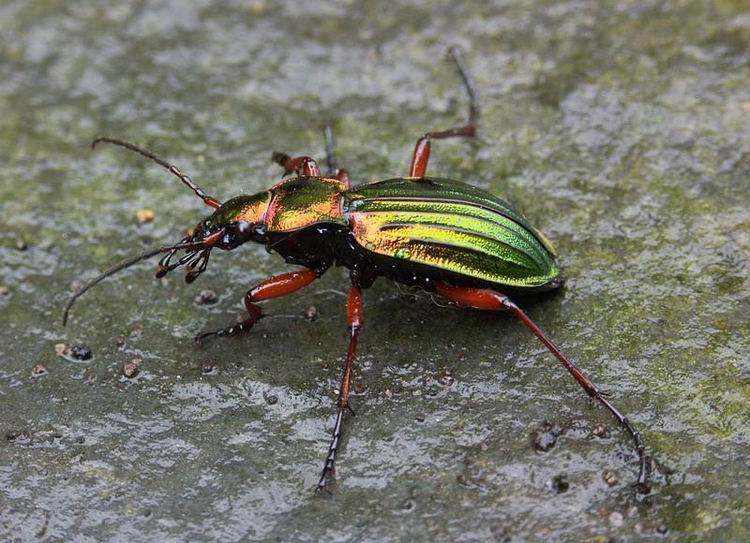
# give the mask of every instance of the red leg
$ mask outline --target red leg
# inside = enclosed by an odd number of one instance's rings
[[[456,64],[460,76],[469,98],[469,122],[465,125],[442,131],[430,132],[426,134],[417,141],[410,166],[409,177],[421,178],[425,175],[430,155],[432,139],[445,139],[455,137],[475,137],[479,115],[476,89],[465,65],[460,49],[453,46],[449,51],[449,55]]]
[[[351,187],[351,182],[349,176],[348,171],[342,168],[337,168],[335,175],[335,178],[341,182],[344,190],[349,190]]]
[[[306,156],[291,157],[285,153],[275,152],[272,155],[272,160],[284,168],[285,174],[295,173],[307,177],[319,177],[321,173],[316,161],[310,157]]]
[[[249,330],[264,316],[260,307],[256,302],[288,295],[308,285],[319,277],[320,273],[310,269],[301,271],[291,272],[272,277],[260,283],[248,291],[243,299],[248,312],[248,318],[238,324],[214,331],[200,333],[194,338],[197,343],[202,342],[205,338],[214,336],[221,337],[233,336]]]
[[[476,134],[476,126],[471,124],[439,132],[431,132],[426,134],[417,141],[414,151],[410,167],[409,177],[421,178],[424,177],[430,156],[431,146],[431,139],[444,139],[454,137],[474,137]]]
[[[330,477],[335,474],[335,462],[343,431],[343,424],[346,413],[351,410],[349,406],[349,399],[352,377],[353,365],[355,357],[358,337],[362,324],[362,317],[363,311],[361,289],[356,286],[352,286],[349,292],[347,304],[347,319],[350,339],[341,382],[338,400],[338,411],[327,455],[322,473],[317,486],[318,492],[326,487]]]
[[[636,431],[626,416],[622,414],[582,372],[579,368],[574,365],[529,317],[514,303],[506,296],[493,290],[452,286],[445,283],[436,282],[436,291],[447,299],[459,304],[483,310],[500,311],[510,311],[528,329],[533,333],[562,364],[590,397],[596,400],[609,410],[612,414],[633,438],[640,463],[640,470],[638,480],[638,488],[645,493],[649,492],[648,469],[648,460],[640,434]]]

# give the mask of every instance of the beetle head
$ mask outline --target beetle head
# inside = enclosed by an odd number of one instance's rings
[[[192,234],[181,240],[180,245],[187,243],[192,245],[181,258],[172,264],[171,260],[180,249],[169,251],[160,261],[157,277],[162,277],[171,271],[183,265],[187,267],[186,282],[191,283],[206,269],[210,253],[214,247],[224,250],[232,250],[248,241],[265,242],[264,216],[271,198],[271,193],[267,191],[250,196],[245,195],[236,197],[219,206],[214,213],[197,224]]]

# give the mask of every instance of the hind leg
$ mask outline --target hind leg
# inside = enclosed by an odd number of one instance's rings
[[[507,296],[492,290],[475,288],[457,287],[441,282],[435,282],[436,292],[449,300],[458,304],[483,310],[500,311],[509,311],[530,331],[535,335],[558,360],[589,396],[604,406],[618,421],[632,438],[640,463],[637,485],[641,492],[648,493],[650,488],[648,473],[649,460],[645,452],[645,448],[640,435],[629,421],[605,396],[593,382],[589,380],[577,366],[572,363],[530,318],[513,302]]]

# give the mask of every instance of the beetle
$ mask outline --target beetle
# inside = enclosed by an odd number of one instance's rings
[[[350,269],[350,285],[346,306],[349,341],[339,389],[335,422],[317,489],[325,489],[332,478],[347,414],[351,411],[349,399],[358,338],[363,324],[362,292],[380,276],[406,285],[419,287],[459,305],[482,310],[510,312],[552,353],[589,396],[606,408],[630,436],[639,459],[638,489],[648,493],[650,460],[639,432],[608,398],[508,296],[559,289],[562,281],[554,248],[547,238],[507,201],[463,182],[426,175],[433,140],[476,136],[479,114],[476,90],[459,48],[449,50],[469,99],[469,122],[447,130],[426,133],[416,142],[408,176],[352,186],[347,170],[336,167],[331,130],[326,126],[327,172],[324,176],[314,158],[275,152],[271,158],[284,168],[285,177],[268,190],[252,195],[240,195],[224,202],[210,196],[178,168],[141,147],[116,139],[100,137],[91,144],[110,143],[143,155],[170,171],[215,211],[197,224],[192,234],[172,245],[159,247],[119,263],[76,290],[63,312],[63,326],[76,299],[100,281],[142,260],[163,254],[156,273],[157,279],[182,266],[187,268],[186,280],[189,284],[205,271],[213,249],[231,251],[252,240],[303,269],[277,275],[255,285],[243,297],[248,316],[241,322],[218,330],[200,333],[194,338],[198,344],[211,337],[234,336],[250,330],[264,315],[258,302],[291,294],[311,284],[334,265]]]

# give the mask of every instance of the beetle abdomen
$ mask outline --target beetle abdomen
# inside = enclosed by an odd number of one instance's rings
[[[410,262],[515,289],[534,289],[548,284],[559,276],[559,270],[555,263],[553,250],[549,242],[528,223],[525,218],[508,203],[484,191],[459,182],[445,179],[427,178],[419,182],[410,179],[397,178],[356,187],[345,193],[345,212],[356,241],[369,252]]]

